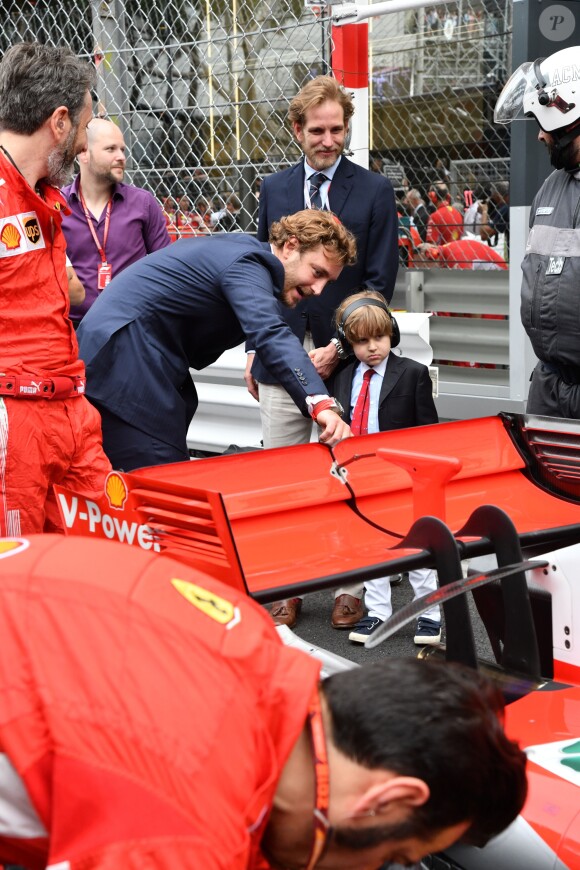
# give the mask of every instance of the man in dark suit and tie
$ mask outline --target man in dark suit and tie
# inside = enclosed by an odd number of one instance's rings
[[[304,210],[272,224],[269,246],[245,234],[218,234],[204,238],[181,240],[134,263],[110,282],[83,319],[78,331],[80,352],[87,369],[87,396],[102,414],[103,446],[114,467],[126,470],[189,459],[185,434],[197,406],[197,394],[188,369],[203,369],[245,338],[253,342],[273,375],[277,377],[302,411],[321,426],[321,441],[331,446],[350,434],[309,357],[282,317],[282,306],[294,306],[304,297],[321,293],[327,281],[336,279],[344,265],[354,261],[357,250],[352,235],[327,212]]]
[[[357,239],[357,263],[343,270],[338,280],[329,282],[320,298],[304,300],[291,312],[283,312],[286,321],[309,353],[321,377],[328,378],[344,352],[333,326],[334,311],[353,289],[363,284],[380,292],[389,301],[393,294],[398,266],[398,221],[392,184],[385,176],[364,169],[346,158],[343,152],[354,107],[352,97],[332,77],[320,76],[307,83],[290,103],[289,116],[295,137],[304,152],[304,158],[290,168],[263,178],[259,197],[258,239],[266,240],[271,222],[305,208],[330,209]],[[312,424],[297,413],[283,386],[266,369],[259,353],[249,353],[245,379],[250,393],[260,401],[264,447],[276,447],[310,442]],[[331,620],[334,627],[348,629],[362,616],[361,587],[349,587],[336,590],[335,605]],[[296,600],[273,606],[273,619],[278,624],[294,626],[301,604]]]
[[[429,213],[418,189],[412,189],[407,194],[405,198],[405,202],[414,221],[414,223],[421,238],[422,242],[426,242],[427,226],[429,218]]]

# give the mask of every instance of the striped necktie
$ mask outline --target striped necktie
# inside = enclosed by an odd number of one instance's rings
[[[320,189],[323,184],[327,179],[327,176],[320,172],[312,175],[309,180],[309,190],[310,204],[311,208],[322,209],[322,199]]]

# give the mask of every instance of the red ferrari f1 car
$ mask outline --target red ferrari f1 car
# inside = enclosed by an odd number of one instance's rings
[[[114,539],[152,551],[162,551],[246,592],[260,603],[430,565],[437,568],[446,625],[446,646],[427,652],[487,670],[502,686],[507,702],[507,730],[526,748],[529,759],[529,797],[522,815],[507,831],[483,849],[455,847],[449,854],[429,858],[431,868],[515,870],[580,869],[580,646],[574,633],[580,618],[580,587],[577,580],[580,546],[580,423],[547,418],[504,415],[352,438],[331,449],[317,444],[224,456],[109,475],[102,498],[91,502],[74,493],[56,490],[67,533]],[[464,590],[471,589],[493,649],[495,662],[478,662]],[[461,560],[494,553],[500,570],[490,576],[462,579]],[[526,576],[524,559],[541,559]],[[386,623],[381,633],[385,637],[393,626]],[[406,618],[401,612],[392,618],[395,623]]]

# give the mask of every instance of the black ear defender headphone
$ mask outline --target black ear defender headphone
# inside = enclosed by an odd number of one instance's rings
[[[370,297],[356,300],[347,306],[342,315],[340,324],[338,325],[337,330],[341,341],[349,342],[345,334],[345,326],[348,319],[353,312],[359,308],[366,306],[374,306],[380,308],[388,314],[392,325],[391,348],[397,347],[400,342],[400,332],[399,327],[395,318],[387,305],[379,300]]]

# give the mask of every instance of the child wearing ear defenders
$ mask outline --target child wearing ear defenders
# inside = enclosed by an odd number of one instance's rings
[[[353,358],[335,374],[331,390],[345,410],[344,418],[350,425],[354,435],[369,434],[380,431],[437,423],[438,417],[433,399],[431,379],[426,366],[413,360],[393,354],[390,349],[399,343],[399,330],[383,296],[374,290],[364,290],[346,298],[337,310],[335,317],[338,334],[352,346]],[[365,604],[368,612],[355,626],[348,636],[351,641],[362,643],[392,614],[390,581],[387,577],[365,582]],[[437,644],[441,638],[440,612],[436,605],[419,618],[414,639],[415,644]],[[438,587],[434,570],[422,569],[409,572],[409,578],[416,598],[433,591]]]

